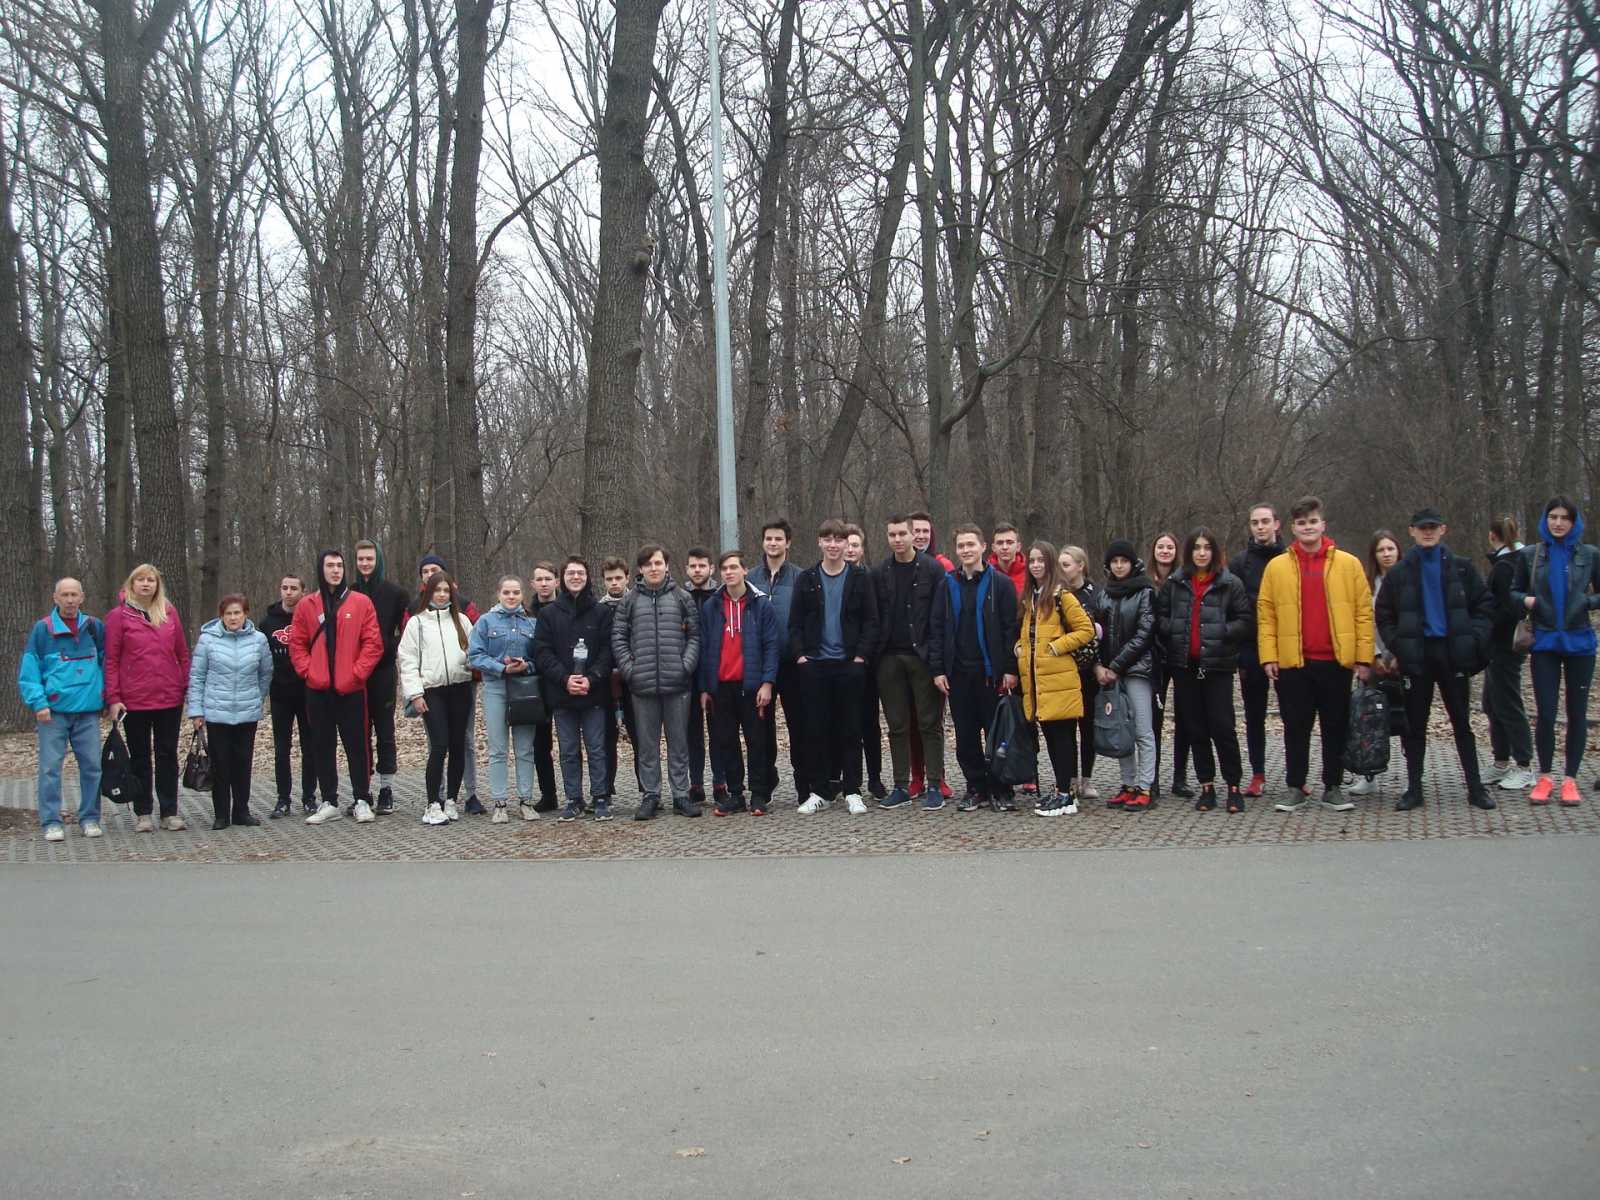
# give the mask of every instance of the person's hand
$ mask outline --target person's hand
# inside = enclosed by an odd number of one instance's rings
[[[109,709],[109,713],[111,720],[115,721],[120,719],[127,711],[126,706],[119,702],[114,702]]]
[[[934,684],[942,694],[948,696],[949,692],[949,681],[947,676],[941,674],[934,677]]]
[[[1355,670],[1357,677],[1362,683],[1366,683],[1370,681],[1373,675],[1372,667],[1368,664],[1357,664]]]
[[[525,673],[528,668],[526,661],[520,658],[513,658],[506,661],[504,668],[504,673],[508,675],[515,675]]]
[[[1095,666],[1095,675],[1098,683],[1102,686],[1109,686],[1115,682],[1117,677],[1115,672],[1102,665]]]
[[[416,712],[420,715],[425,715],[428,711],[428,706],[424,696],[420,694],[409,698]]]
[[[803,655],[798,657],[796,661],[797,665],[806,665],[809,659]]]
[[[567,689],[568,693],[575,696],[584,696],[588,694],[589,688],[589,682],[586,676],[573,674],[567,678]]]
[[[1019,682],[1017,674],[1007,673],[1002,677],[1001,691],[1004,693],[1009,692],[1016,688]]]
[[[855,656],[852,661],[857,664],[865,664],[865,659],[860,656]]]
[[[205,721],[202,715],[191,718],[193,727],[196,732],[201,731],[204,727]]]
[[[1277,662],[1261,663],[1263,672],[1269,681],[1276,682],[1279,677],[1279,670]]]
[[[1531,611],[1536,607],[1536,597],[1533,595],[1526,596],[1524,601],[1526,610]]]
[[[773,684],[765,681],[758,690],[756,700],[758,717],[765,717],[766,711],[772,704],[773,692]]]
[[[52,720],[53,716],[51,709],[46,707],[36,711],[35,715],[38,723],[48,723]]]

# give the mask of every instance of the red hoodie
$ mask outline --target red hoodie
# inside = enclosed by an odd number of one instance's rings
[[[1197,574],[1189,576],[1193,597],[1190,619],[1188,658],[1192,661],[1199,661],[1202,656],[1200,630],[1200,622],[1204,597],[1215,578],[1215,574],[1209,572],[1203,575]]]
[[[1336,657],[1333,642],[1325,582],[1326,564],[1335,543],[1325,536],[1316,553],[1308,554],[1296,540],[1291,546],[1300,570],[1301,590],[1301,628],[1303,657],[1308,661],[1334,661]]]
[[[1027,560],[1025,554],[1020,550],[1013,557],[1009,567],[1001,568],[996,555],[992,553],[988,556],[988,563],[1007,576],[1011,581],[1019,599],[1023,596],[1027,580]]]
[[[330,684],[326,648],[319,633],[323,620],[324,601],[320,591],[312,591],[297,604],[290,627],[289,652],[295,669],[311,690],[332,691],[346,695],[364,691],[368,680],[382,658],[384,646],[375,611],[367,596],[352,590],[346,593],[336,612],[336,619],[341,622],[335,644],[334,677]]]

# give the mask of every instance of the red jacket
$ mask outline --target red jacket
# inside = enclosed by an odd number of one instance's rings
[[[104,698],[107,705],[119,703],[136,713],[180,706],[185,700],[189,680],[190,654],[181,618],[176,608],[168,604],[167,619],[159,626],[152,625],[141,610],[123,600],[105,616],[105,679]]]
[[[320,591],[312,591],[296,606],[290,628],[289,653],[295,669],[310,689],[348,694],[364,691],[368,680],[382,658],[384,645],[375,610],[366,595],[348,590],[336,611],[336,619],[340,621],[335,647],[335,673],[330,685],[327,650],[318,631],[323,622],[323,597]]]
[[[1008,576],[1019,598],[1026,594],[1027,574],[1027,557],[1025,552],[1019,549],[1008,568],[1001,568],[995,554],[989,554],[988,561],[997,571]]]

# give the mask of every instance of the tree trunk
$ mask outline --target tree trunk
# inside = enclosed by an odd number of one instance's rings
[[[105,78],[100,107],[104,134],[112,251],[117,262],[115,303],[120,316],[127,391],[137,448],[141,553],[163,569],[169,594],[186,621],[192,624],[187,529],[175,387],[165,318],[164,287],[144,115],[144,75],[178,10],[178,0],[159,0],[143,23],[137,19],[132,0],[97,0]]]
[[[11,215],[12,198],[11,163],[4,128],[0,126],[0,430],[1,441],[11,448],[0,450],[0,519],[15,538],[32,527],[31,472],[28,452],[30,419],[27,390],[32,350],[23,328],[19,262],[20,240]],[[0,616],[0,644],[10,656],[24,645],[41,603],[36,580],[25,599],[16,596]],[[32,727],[32,717],[15,686],[7,686],[0,698],[0,730],[20,730]],[[37,578],[39,565],[36,560],[31,567]]]
[[[592,564],[626,546],[636,535],[631,435],[635,420],[644,290],[654,248],[645,231],[649,204],[657,186],[643,158],[655,42],[665,0],[617,0],[612,56],[607,73],[605,105],[596,144],[600,173],[600,219],[596,289],[589,359],[580,536],[582,551]]]
[[[125,577],[133,564],[133,483],[130,428],[130,409],[127,392],[126,357],[117,300],[115,255],[108,254],[106,265],[106,332],[107,352],[106,383],[103,406],[106,445],[103,580],[107,588],[106,600]]]

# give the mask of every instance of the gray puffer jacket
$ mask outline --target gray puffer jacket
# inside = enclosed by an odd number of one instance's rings
[[[618,603],[612,629],[613,657],[631,692],[644,695],[670,695],[691,691],[700,652],[700,622],[692,598],[669,577],[656,589],[640,582]]]

